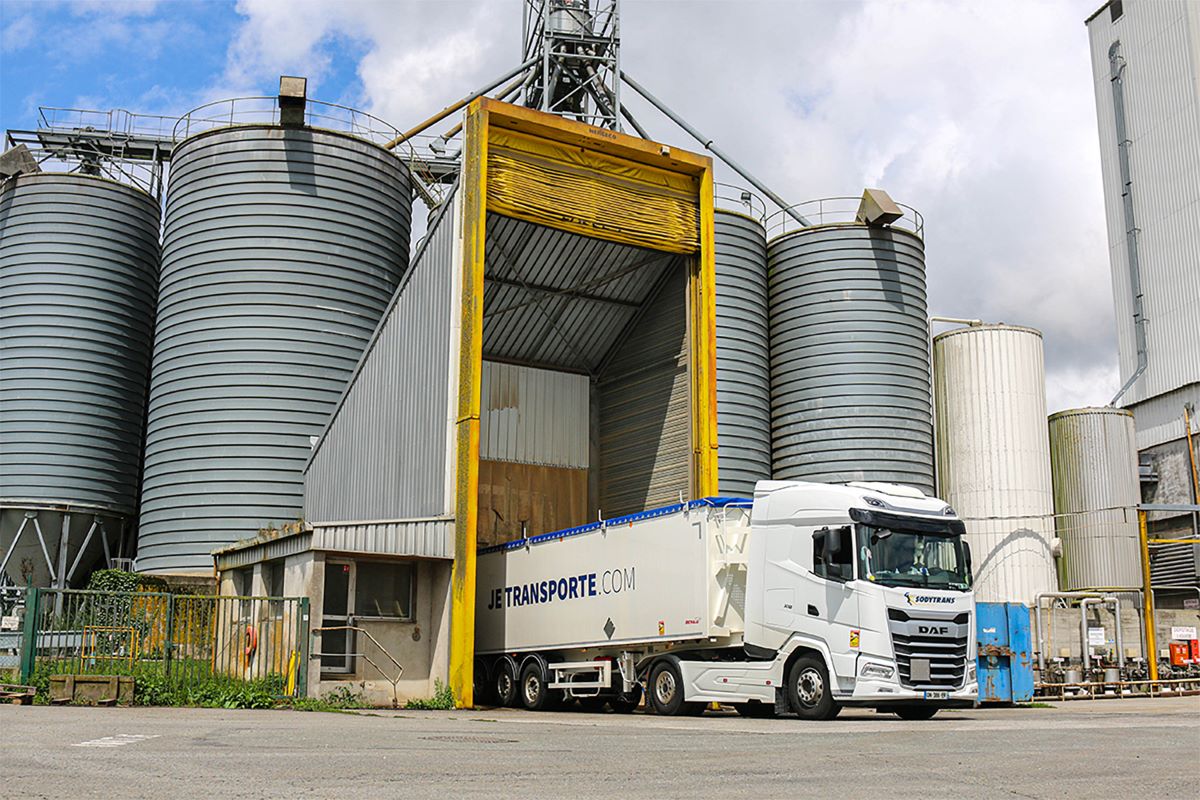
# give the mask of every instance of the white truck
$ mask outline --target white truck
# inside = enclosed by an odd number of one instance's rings
[[[974,621],[969,552],[962,523],[946,503],[904,486],[875,483],[826,484],[760,481],[753,501],[727,498],[701,499],[480,550],[477,566],[476,697],[537,710],[573,700],[585,707],[632,711],[645,691],[650,708],[665,715],[702,713],[712,703],[732,704],[745,716],[769,716],[790,712],[807,719],[830,719],[847,705],[872,707],[908,719],[928,719],[945,706],[972,706],[977,696]]]

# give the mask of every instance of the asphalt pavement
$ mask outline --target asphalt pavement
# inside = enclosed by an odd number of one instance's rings
[[[700,718],[520,711],[313,713],[285,711],[0,706],[0,798],[151,798],[223,800],[234,798],[621,798],[881,798],[1067,798],[1196,797],[1200,744],[1200,697],[1174,699],[1074,701],[1047,707],[949,711],[928,722],[908,722],[874,712],[847,710],[836,721],[816,723],[792,719],[754,720],[712,712]]]

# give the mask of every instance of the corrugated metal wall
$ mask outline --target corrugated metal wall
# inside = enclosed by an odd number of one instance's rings
[[[1098,14],[1088,25],[1090,40],[1122,383],[1137,367],[1126,242],[1108,50],[1118,39],[1125,66],[1123,77],[1127,133],[1130,140],[1132,195],[1136,222],[1144,313],[1148,321],[1148,368],[1122,400],[1127,405],[1200,381],[1200,242],[1200,90],[1200,4],[1192,2],[1125,2],[1123,15],[1114,22],[1108,12]],[[1145,426],[1136,408],[1141,449],[1179,438],[1169,427]]]
[[[92,506],[122,515],[131,514],[136,506],[147,378],[150,359],[159,256],[158,240],[159,210],[156,201],[141,191],[109,180],[84,176],[42,173],[8,179],[0,191],[0,500]]]
[[[752,497],[756,481],[771,478],[770,389],[766,231],[761,222],[738,213],[719,211],[715,213],[715,252],[718,436],[718,481],[721,494]]]
[[[907,231],[853,224],[838,224],[804,229],[782,235],[769,242],[770,333],[773,475],[776,479],[826,482],[885,481],[909,485],[931,494],[934,490],[933,429],[923,240]]]
[[[1042,334],[1033,329],[999,325],[960,328],[937,336],[933,346],[938,459],[939,496],[953,506],[964,521],[973,552],[974,588],[978,601],[1033,603],[1037,594],[1058,588],[1052,549],[1054,507],[1047,428]]]
[[[1056,526],[1063,545],[1065,590],[1140,586],[1142,582],[1137,507],[1140,497],[1133,416],[1129,412],[1111,408],[1091,408],[1059,412],[1049,417],[1050,449],[1053,473]]]
[[[405,277],[311,459],[305,474],[305,518],[312,523],[397,520],[443,516],[449,512],[448,498],[450,451],[457,387],[459,266],[456,260],[460,222],[456,198],[452,197],[432,225],[411,270]]]
[[[184,141],[174,152],[166,205],[162,276],[152,379],[138,559],[139,569],[158,572],[210,570],[212,549],[256,534],[261,527],[295,520],[303,514],[303,470],[314,436],[321,434],[408,262],[412,183],[399,158],[363,140],[319,130],[247,126],[208,132]]]
[[[589,380],[588,376],[485,361],[482,365],[481,386],[480,459],[586,469],[589,464]]]
[[[666,278],[664,285],[616,351],[598,379],[599,431],[600,509],[606,518],[678,501],[681,491],[686,499],[690,492],[691,414],[687,334],[687,268],[681,265]]]

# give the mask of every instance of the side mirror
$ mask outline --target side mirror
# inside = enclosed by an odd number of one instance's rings
[[[972,555],[970,546],[968,542],[964,540],[962,543],[963,553],[968,574],[973,573],[972,564]]]

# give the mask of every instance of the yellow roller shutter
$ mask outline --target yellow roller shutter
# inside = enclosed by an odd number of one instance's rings
[[[489,211],[605,240],[676,253],[693,253],[700,249],[698,177],[667,171],[585,148],[493,126],[488,133],[487,180],[487,206]]]

